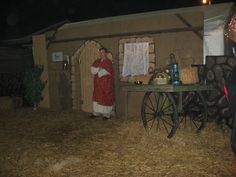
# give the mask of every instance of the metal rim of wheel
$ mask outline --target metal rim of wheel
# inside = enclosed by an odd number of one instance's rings
[[[171,94],[170,93],[158,92],[146,92],[143,99],[142,103],[141,112],[143,124],[145,128],[147,131],[151,130],[155,125],[158,131],[159,130],[165,130],[167,134],[167,137],[170,138],[174,135],[178,126],[177,115],[178,117],[177,108],[175,102]]]
[[[201,92],[189,92],[183,95],[183,111],[181,114],[181,116],[179,126],[182,127],[182,126],[186,127],[190,126],[191,130],[198,132],[204,128],[207,120],[207,108],[206,103],[203,96]],[[186,125],[189,124],[191,125]]]

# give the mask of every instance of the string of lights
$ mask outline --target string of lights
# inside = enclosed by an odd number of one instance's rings
[[[230,39],[234,40],[236,33],[236,14],[234,14],[227,25],[227,27],[225,31],[225,36]]]

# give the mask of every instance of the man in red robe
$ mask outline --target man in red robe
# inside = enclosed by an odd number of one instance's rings
[[[94,76],[94,82],[93,99],[92,97],[93,103],[93,113],[92,117],[94,117],[102,115],[104,119],[109,119],[111,115],[113,109],[114,101],[114,71],[113,66],[111,60],[107,58],[107,52],[108,52],[106,48],[100,48],[99,50],[100,58],[96,59],[92,65],[91,68],[91,72]]]

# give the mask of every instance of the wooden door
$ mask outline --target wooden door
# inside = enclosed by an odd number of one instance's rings
[[[83,49],[82,50],[79,58],[80,62],[80,67],[81,93],[82,104],[81,107],[82,111],[88,112],[92,112],[93,111],[92,107],[92,103],[93,85],[93,76],[91,73],[90,68],[92,64],[99,56],[98,50],[99,48],[97,43],[93,42],[86,42],[86,43]]]

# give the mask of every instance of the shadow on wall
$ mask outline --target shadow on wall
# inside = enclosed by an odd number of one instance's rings
[[[61,73],[59,77],[58,90],[59,88],[59,95],[60,109],[65,110],[71,109],[72,108],[71,97],[71,85],[69,80],[66,74],[67,73]]]

